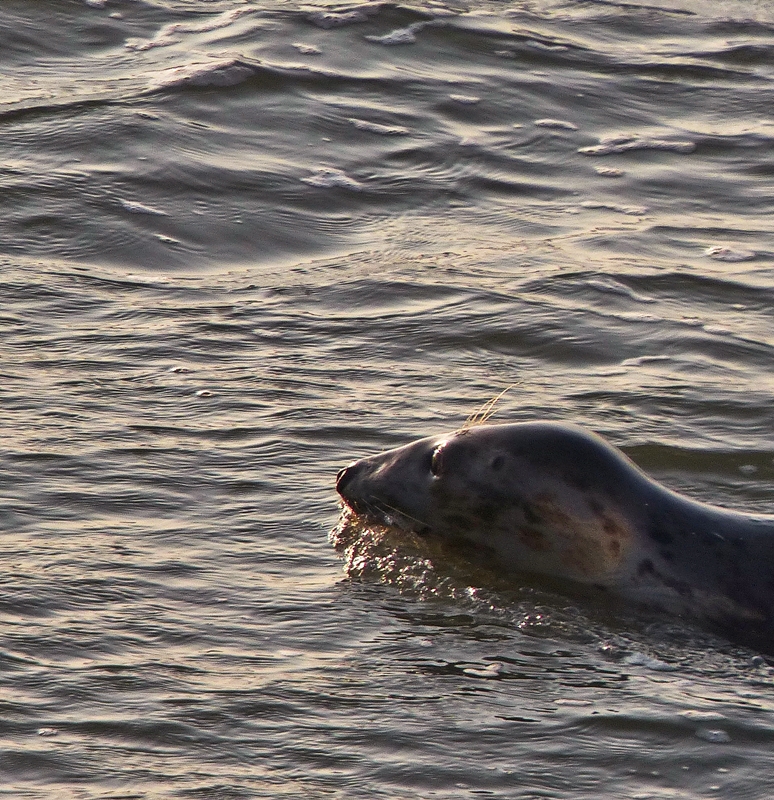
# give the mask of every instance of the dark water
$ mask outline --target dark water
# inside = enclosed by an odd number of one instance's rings
[[[364,537],[347,573],[327,537],[338,516],[334,473],[354,457],[456,427],[486,399],[513,383],[496,420],[551,418],[581,423],[605,435],[667,485],[711,502],[759,512],[772,510],[774,466],[774,191],[774,11],[763,2],[499,2],[337,5],[164,1],[5,1],[0,8],[0,400],[3,409],[0,457],[0,796],[76,798],[770,798],[774,792],[774,671],[755,655],[681,622],[578,604],[551,586],[504,586],[400,542]]]

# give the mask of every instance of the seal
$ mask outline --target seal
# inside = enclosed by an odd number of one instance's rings
[[[344,502],[357,516],[417,533],[472,543],[506,571],[550,576],[572,585],[592,586],[634,602],[703,621],[732,639],[774,655],[774,515],[746,514],[716,507],[679,495],[650,478],[623,454],[598,436],[575,426],[548,421],[476,426],[444,436],[426,438],[352,463],[337,474],[337,489]]]

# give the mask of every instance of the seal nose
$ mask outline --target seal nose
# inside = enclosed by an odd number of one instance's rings
[[[339,494],[343,496],[343,493],[346,486],[352,479],[354,471],[352,468],[353,464],[345,467],[338,472],[336,480],[336,489]]]

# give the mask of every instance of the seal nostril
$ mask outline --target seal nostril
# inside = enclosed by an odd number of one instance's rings
[[[338,472],[336,480],[336,488],[339,493],[342,494],[347,485],[350,483],[355,472],[352,467],[354,465],[349,465]]]

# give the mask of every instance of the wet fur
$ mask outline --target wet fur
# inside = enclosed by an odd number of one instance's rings
[[[650,479],[624,455],[597,436],[574,426],[552,423],[519,423],[507,425],[480,425],[442,437],[432,437],[353,463],[340,473],[337,487],[346,504],[359,514],[417,533],[464,540],[489,551],[504,570],[544,574],[577,583],[602,587],[628,599],[704,620],[733,637],[774,653],[774,516],[742,514],[714,507],[678,495]]]

